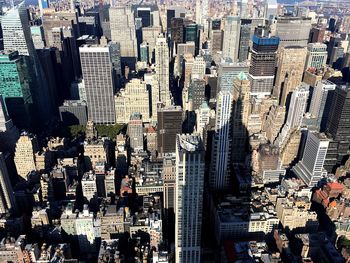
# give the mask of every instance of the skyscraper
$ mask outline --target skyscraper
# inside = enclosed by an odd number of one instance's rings
[[[158,151],[162,156],[162,154],[175,152],[175,148],[176,134],[180,134],[182,131],[182,110],[180,106],[171,106],[169,107],[159,108],[157,117],[158,119],[157,124],[158,122],[157,133],[157,145]]]
[[[4,100],[7,113],[13,120],[16,126],[20,128],[25,128],[29,127],[33,108],[33,101],[32,94],[34,85],[32,75],[29,69],[30,64],[28,62],[28,58],[24,56],[19,56],[18,51],[12,52],[0,53],[0,92]]]
[[[238,59],[239,44],[240,28],[240,19],[239,17],[231,16],[227,16],[226,18],[224,30],[223,45],[223,57],[225,58],[229,58],[233,61],[236,62]]]
[[[111,36],[112,41],[120,43],[121,55],[122,58],[130,60],[135,60],[137,56],[137,44],[135,27],[134,14],[130,6],[116,6],[110,8],[109,11],[110,22]],[[128,64],[129,67],[133,65]]]
[[[253,45],[251,55],[251,65],[249,71],[249,79],[251,83],[251,95],[270,95],[273,88],[273,83],[275,75],[275,67],[277,54],[277,50],[279,45],[279,37],[266,37],[262,35],[254,34],[253,39]]]
[[[175,204],[175,212],[176,216],[175,225],[175,259],[177,263],[199,263],[201,251],[201,236],[202,218],[203,202],[204,172],[205,165],[204,156],[204,147],[201,137],[197,135],[183,135],[178,134],[176,137],[176,181]]]
[[[169,83],[169,50],[167,42],[165,37],[161,35],[158,36],[155,49],[156,67],[156,73],[159,84],[160,97],[160,101],[165,104],[163,105],[170,106],[171,104],[171,97]]]
[[[244,61],[248,59],[248,57],[250,46],[251,34],[251,30],[252,20],[250,19],[241,19],[240,30],[239,49],[238,58],[239,61]]]
[[[151,8],[149,7],[138,7],[137,10],[137,17],[141,18],[142,20],[142,27],[147,27],[151,26]]]
[[[14,152],[15,148],[15,145],[19,136],[18,130],[17,130],[16,126],[14,126],[12,121],[7,114],[4,102],[1,95],[0,96],[0,151]]]
[[[316,86],[313,91],[311,103],[309,112],[311,113],[314,118],[316,118],[317,125],[322,132],[325,130],[328,118],[334,92],[336,85],[331,82],[327,80],[320,80],[316,85]]]
[[[111,57],[111,50],[110,45],[106,46],[90,45],[85,45],[79,48],[83,79],[84,79],[87,98],[88,114],[88,119],[98,124],[110,124],[115,123],[114,88],[115,89],[113,75],[113,67]]]
[[[341,164],[344,160],[348,153],[350,145],[350,87],[346,86],[337,86],[334,92],[332,103],[329,112],[326,129],[326,134],[331,138],[329,149],[326,160],[325,167],[327,171],[332,172],[333,168],[337,165]]]
[[[277,18],[276,29],[276,34],[280,39],[280,48],[288,46],[299,46],[306,47],[308,43],[310,29],[311,29],[311,18],[306,18],[287,16],[282,16]]]
[[[21,135],[17,142],[16,146],[16,150],[14,160],[16,166],[17,172],[22,178],[26,179],[28,174],[29,173],[36,170],[35,161],[35,154],[33,154],[37,151],[36,138],[26,134],[22,134],[24,135]]]
[[[219,88],[219,90],[224,91],[228,91],[232,92],[233,90],[233,85],[232,85],[237,76],[242,72],[243,72],[248,75],[248,64],[243,62],[239,63],[234,63],[227,61],[223,61],[222,60],[218,67],[218,79],[217,84]]]
[[[31,36],[27,12],[24,1],[18,5],[7,11],[2,17],[1,23],[3,35],[4,47],[4,51],[18,51],[19,55],[34,56],[34,45]]]
[[[130,116],[130,120],[128,123],[127,130],[127,134],[129,138],[129,142],[131,150],[135,152],[143,151],[144,147],[143,128],[142,116],[138,113],[134,113],[134,114]]]
[[[4,157],[4,154],[0,152],[0,214],[4,214],[10,211],[8,210],[15,209],[16,205],[14,196],[13,191],[10,180]]]
[[[221,90],[217,95],[216,111],[215,130],[214,137],[212,143],[211,163],[210,172],[210,176],[209,180],[210,186],[213,190],[220,190],[227,189],[230,184],[230,174],[231,142],[231,129],[232,121],[231,123],[232,105],[232,95],[231,91],[225,90]]]
[[[304,150],[302,159],[294,166],[292,170],[307,186],[311,187],[316,185],[319,180],[323,177],[327,175],[327,171],[323,167],[327,152],[328,149],[329,141],[325,135],[325,134],[314,132],[309,131],[308,134]]]
[[[320,43],[309,43],[307,47],[307,53],[305,67],[304,71],[310,68],[318,69],[316,70],[322,69],[326,66],[327,58],[327,48],[326,44]]]
[[[306,47],[296,46],[286,46],[281,49],[279,54],[275,84],[274,95],[281,100],[279,100],[281,106],[285,106],[286,104],[289,93],[299,86],[302,80],[306,57]]]
[[[192,102],[192,110],[195,111],[198,109],[205,100],[205,82],[203,79],[193,78],[191,81],[189,91],[189,96]]]

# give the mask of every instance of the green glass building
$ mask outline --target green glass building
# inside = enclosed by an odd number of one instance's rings
[[[25,128],[29,125],[30,115],[29,113],[33,103],[31,93],[32,79],[30,74],[27,60],[28,58],[24,56],[20,56],[17,51],[13,52],[4,52],[0,53],[0,93],[3,97],[5,102],[5,107],[9,116],[10,116],[17,127],[21,128]]]

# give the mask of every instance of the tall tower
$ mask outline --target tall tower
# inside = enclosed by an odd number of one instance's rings
[[[240,28],[240,17],[232,16],[227,16],[225,23],[224,29],[223,46],[223,57],[225,58],[229,58],[233,61],[237,61],[238,59],[239,44]]]
[[[157,118],[158,118],[157,125],[158,123],[157,132],[157,146],[159,154],[171,153],[175,152],[175,145],[176,135],[182,132],[182,108],[179,106],[171,106],[158,109]]]
[[[229,176],[230,174],[230,167],[231,133],[231,127],[232,101],[233,97],[230,91],[220,91],[217,96],[216,118],[215,127],[215,132],[212,144],[212,148],[210,174],[210,181],[209,179],[210,187],[214,190],[221,190],[229,188],[230,180]]]
[[[35,161],[36,141],[37,140],[29,135],[25,134],[21,135],[17,142],[16,146],[16,150],[14,160],[18,175],[25,179],[30,172],[36,170]]]
[[[109,12],[110,21],[111,37],[112,41],[120,43],[121,58],[137,58],[137,45],[135,23],[134,18],[134,14],[130,6],[117,6],[109,8]]]
[[[135,113],[131,116],[130,117],[130,121],[128,122],[127,133],[129,140],[130,147],[133,152],[136,152],[143,151],[144,147],[143,130],[143,124],[141,115],[139,113]]]
[[[2,16],[1,24],[2,28],[4,45],[4,51],[18,51],[20,55],[33,56],[35,51],[33,42],[31,36],[29,24],[27,11],[25,5],[24,0],[23,2],[9,10]]]
[[[286,106],[287,98],[290,92],[297,88],[301,84],[306,58],[306,54],[307,52],[306,47],[296,46],[288,46],[281,49],[280,54],[278,60],[277,72],[276,76],[275,85],[274,95],[280,99],[280,106]]]
[[[304,71],[305,70],[312,68],[319,70],[325,67],[326,65],[328,55],[327,50],[327,45],[322,43],[309,43],[307,47],[307,53],[305,67]]]
[[[334,92],[332,103],[329,112],[326,129],[326,133],[331,139],[325,167],[330,173],[332,170],[335,166],[340,164],[344,161],[344,157],[348,155],[350,144],[350,86],[337,86]]]
[[[5,106],[1,94],[0,97],[0,151],[3,151],[14,152],[16,142],[19,136],[18,130],[17,130],[16,126],[14,126],[12,121],[9,117],[6,112]]]
[[[322,80],[317,83],[315,89],[314,87],[311,103],[310,109],[309,111],[316,120],[317,121],[317,125],[322,132],[325,130],[329,113],[330,108],[332,101],[333,96],[336,85],[331,82],[327,80]]]
[[[175,204],[175,212],[176,216],[175,223],[175,258],[177,263],[200,263],[201,245],[202,210],[203,204],[204,170],[205,166],[204,155],[204,148],[202,140],[199,135],[192,135],[178,134],[176,138],[176,181]]]
[[[88,119],[97,124],[112,124],[116,122],[114,99],[114,90],[115,88],[113,76],[113,66],[111,58],[111,51],[110,46],[102,46],[94,45],[96,46],[85,45],[79,48],[83,79],[84,79],[87,99],[88,111]]]
[[[9,177],[3,153],[0,152],[0,214],[3,214],[7,212],[12,209],[15,209],[15,199]]]
[[[156,65],[156,74],[159,84],[160,98],[160,102],[164,103],[164,105],[169,106],[171,105],[171,97],[169,83],[169,50],[167,42],[165,37],[161,35],[157,38],[157,39],[155,51]]]
[[[306,185],[311,187],[316,185],[319,180],[323,177],[327,175],[327,171],[323,167],[328,149],[329,141],[325,135],[318,133],[308,132],[308,136],[306,142],[302,159],[295,166],[292,170],[299,178],[303,180]]]
[[[266,37],[255,34],[253,37],[253,46],[251,54],[251,64],[249,72],[249,79],[251,83],[251,95],[256,95],[261,96],[270,95],[273,88],[273,83],[275,75],[275,66],[279,41],[279,37]]]

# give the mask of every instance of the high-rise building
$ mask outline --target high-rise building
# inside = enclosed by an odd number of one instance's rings
[[[37,151],[36,138],[26,134],[22,135],[21,135],[17,142],[14,160],[16,167],[17,172],[22,178],[26,179],[28,174],[29,173],[36,170],[35,161],[35,152]]]
[[[307,69],[312,68],[318,70],[322,69],[326,66],[327,58],[327,48],[326,44],[320,43],[309,43],[307,47],[307,54],[306,58],[305,69],[303,70],[309,70]]]
[[[30,56],[34,55],[35,50],[31,36],[27,12],[24,0],[17,6],[10,9],[2,16],[1,23],[2,30],[3,34],[4,48],[5,51],[18,51],[19,55],[23,55]]]
[[[180,134],[182,131],[182,111],[181,107],[177,106],[172,106],[168,107],[158,108],[158,117],[157,115],[158,120],[157,133],[157,147],[160,154],[170,153],[175,152],[175,148],[176,134]]]
[[[137,17],[141,18],[142,23],[142,27],[147,27],[151,26],[151,8],[149,7],[138,7],[137,10]]]
[[[161,32],[162,30],[160,26],[151,26],[153,27],[142,28],[142,40],[148,44],[149,58],[150,62],[154,63],[155,61],[155,50],[157,38]]]
[[[138,113],[133,113],[130,117],[127,128],[127,134],[129,138],[129,144],[132,151],[135,152],[143,151],[144,147],[143,128],[142,116]]]
[[[190,99],[192,102],[192,110],[195,111],[200,107],[205,100],[205,81],[202,79],[196,78],[192,78],[191,81],[189,89],[189,95]]]
[[[115,88],[113,76],[113,67],[111,57],[111,46],[85,45],[79,48],[83,79],[84,80],[87,98],[88,114],[88,119],[97,124],[110,124],[115,123],[116,119],[115,116],[114,93]]]
[[[309,39],[309,43],[322,43],[324,40],[325,33],[325,29],[323,28],[317,28],[313,27],[310,31]]]
[[[172,43],[176,45],[180,43],[184,43],[184,19],[182,18],[172,18],[171,21],[171,39]]]
[[[278,5],[276,0],[266,0],[265,2],[264,15],[265,19],[267,19],[271,21],[278,15]]]
[[[306,47],[296,46],[286,46],[281,49],[278,60],[277,70],[275,82],[275,86],[274,93],[275,97],[279,98],[280,104],[281,106],[285,106],[290,92],[297,88],[300,84],[302,80],[307,52]]]
[[[149,94],[150,92],[147,88],[147,83],[139,79],[133,79],[126,84],[125,88],[120,90],[118,94],[115,97],[116,122],[122,124],[128,123],[131,116],[135,113],[140,113],[144,122],[151,122],[150,102],[150,98]]]
[[[329,141],[325,135],[325,134],[313,132],[308,132],[308,134],[302,158],[293,168],[292,170],[306,185],[311,187],[316,185],[319,180],[323,177],[327,175],[327,171],[323,167],[327,152],[329,143]]]
[[[247,75],[242,72],[235,80],[233,84],[234,88],[233,93],[232,120],[232,155],[231,159],[233,163],[244,163],[246,157],[247,151],[248,129],[247,131],[250,111],[251,106],[250,101],[250,83],[247,77]]]
[[[210,121],[210,112],[211,110],[207,102],[205,100],[196,112],[196,130],[198,134],[203,135],[203,132],[207,124],[208,125]]]
[[[240,18],[238,17],[233,16],[229,16],[226,18],[224,30],[223,45],[223,57],[225,58],[229,58],[233,61],[236,62],[238,59],[239,46],[240,26]]]
[[[273,83],[275,75],[275,67],[277,54],[277,50],[279,45],[279,37],[271,37],[259,36],[258,34],[254,34],[253,39],[253,45],[251,55],[251,64],[249,72],[249,79],[251,83],[251,95],[270,95],[273,88]]]
[[[68,126],[73,125],[86,125],[87,121],[87,106],[85,101],[75,100],[66,100],[59,108],[59,110],[60,120]]]
[[[201,251],[201,232],[202,222],[203,200],[204,176],[205,161],[204,160],[204,147],[201,137],[197,135],[188,135],[180,134],[176,136],[176,173],[175,212],[176,216],[175,225],[175,260],[179,263],[199,263]]]
[[[217,84],[220,92],[221,91],[227,91],[232,92],[233,90],[233,86],[232,84],[237,77],[241,72],[243,72],[248,75],[248,64],[244,62],[236,63],[230,62],[226,60],[221,62],[218,67],[218,79]]]
[[[231,146],[232,138],[231,140],[232,118],[232,105],[233,99],[231,91],[226,90],[222,90],[217,94],[216,111],[215,127],[215,131],[212,143],[211,163],[210,172],[210,180],[209,178],[210,187],[214,190],[221,190],[229,188],[230,182],[230,170]]]
[[[112,41],[120,43],[121,55],[122,58],[136,59],[137,55],[137,44],[135,27],[134,14],[130,6],[117,6],[109,8],[109,12],[110,23],[111,37]]]
[[[238,57],[238,61],[244,61],[248,59],[249,52],[250,46],[251,34],[251,30],[252,20],[250,19],[243,19],[241,20],[240,29],[239,49]]]
[[[39,0],[38,3],[40,11],[40,15],[43,16],[44,10],[44,9],[48,9],[49,7],[49,1],[47,0]]]
[[[13,192],[8,172],[5,161],[4,155],[1,151],[0,154],[0,204],[0,214],[3,214],[9,212],[12,208],[12,210],[16,208],[15,198]]]
[[[348,153],[350,145],[350,87],[346,86],[337,86],[334,92],[332,103],[329,112],[326,129],[326,133],[331,139],[325,165],[326,171],[332,172],[333,168],[337,165],[341,164],[344,160]]]
[[[144,42],[142,44],[141,42],[140,49],[140,59],[143,63],[144,62],[148,63],[149,61],[149,47],[148,43]]]
[[[0,53],[0,92],[4,100],[7,113],[13,120],[16,126],[20,128],[29,127],[30,123],[32,107],[33,107],[32,91],[33,85],[33,77],[28,69],[29,66],[27,57],[19,56],[17,51],[13,52],[5,53]]]
[[[156,67],[156,74],[159,84],[159,89],[160,95],[159,99],[164,105],[169,106],[171,105],[171,98],[169,82],[169,51],[168,44],[166,40],[166,38],[161,35],[158,36],[155,49]]]
[[[314,117],[316,120],[317,125],[322,132],[325,131],[326,126],[329,114],[333,96],[336,85],[331,82],[327,80],[320,80],[316,85],[313,91],[311,103],[309,112],[311,113],[312,117]]]
[[[44,40],[44,36],[43,27],[41,26],[32,26],[30,27],[31,35],[35,49],[43,49],[45,46]]]
[[[12,121],[7,114],[4,102],[1,95],[0,96],[0,152],[14,152],[16,143],[18,139],[19,135],[17,128],[14,125]]]
[[[282,16],[277,18],[276,27],[276,34],[280,39],[280,48],[288,46],[297,46],[306,47],[308,43],[309,35],[311,27],[311,18],[306,18],[287,16]]]
[[[204,25],[205,24],[208,17],[209,7],[209,0],[197,0],[196,3],[196,23],[200,25]]]

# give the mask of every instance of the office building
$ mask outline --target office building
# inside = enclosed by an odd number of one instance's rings
[[[193,78],[191,81],[189,89],[189,96],[191,100],[192,104],[192,110],[195,111],[200,107],[205,100],[205,86],[206,84],[204,80],[203,79]]]
[[[0,153],[0,193],[1,191],[0,200],[0,214],[4,214],[12,210],[16,209],[15,197],[14,196],[13,191],[10,180],[7,167],[5,161],[4,153]]]
[[[203,101],[203,102],[200,106],[196,111],[196,129],[197,133],[203,136],[205,135],[203,133],[205,128],[209,123],[210,121],[211,110],[207,102],[205,101]]]
[[[16,166],[17,174],[23,178],[26,179],[28,174],[29,173],[36,170],[35,159],[35,152],[37,151],[36,138],[26,134],[22,134],[24,135],[21,135],[16,144],[16,148],[14,160]]]
[[[88,119],[87,112],[87,106],[85,101],[75,100],[68,100],[64,101],[63,105],[59,107],[60,120],[68,126],[73,125],[84,125],[86,124]]]
[[[17,127],[13,124],[12,120],[7,114],[4,102],[1,95],[0,96],[0,152],[10,152],[10,153],[14,152],[16,143],[19,137],[19,133]]]
[[[149,46],[146,42],[142,42],[144,43],[141,43],[140,48],[140,60],[143,62],[149,63]]]
[[[266,133],[266,138],[272,143],[274,142],[282,127],[285,121],[286,109],[287,108],[276,105],[272,105],[268,113],[265,117],[263,124],[262,130]]]
[[[326,129],[326,133],[329,137],[331,139],[327,156],[325,164],[327,171],[331,172],[335,166],[339,165],[343,162],[345,157],[348,153],[350,145],[350,103],[350,88],[346,86],[337,86],[334,93],[331,106],[329,112]]]
[[[91,171],[86,173],[85,173],[82,178],[81,183],[82,187],[82,191],[84,198],[86,198],[88,202],[96,196],[97,194],[96,175],[94,174],[95,173]]]
[[[116,122],[122,124],[128,123],[131,116],[135,113],[141,114],[142,118],[144,122],[151,122],[151,112],[150,105],[154,101],[150,102],[150,92],[147,88],[146,82],[139,79],[133,79],[126,84],[125,88],[120,90],[115,97],[115,102]]]
[[[166,27],[168,34],[171,33],[171,20],[174,18],[185,18],[186,13],[186,9],[185,7],[175,6],[173,7],[167,8],[166,13]]]
[[[217,81],[218,91],[227,91],[232,92],[233,90],[233,86],[232,84],[237,77],[241,72],[248,74],[248,70],[249,70],[248,64],[244,62],[236,63],[228,61],[223,60],[218,66],[218,77]]]
[[[280,51],[278,61],[274,93],[275,97],[279,98],[280,104],[282,106],[286,106],[287,100],[290,92],[296,89],[301,83],[305,65],[307,51],[306,47],[296,46],[287,46],[281,48]]]
[[[323,43],[325,34],[325,29],[323,28],[319,28],[313,27],[312,29],[311,27],[309,38],[309,43]]]
[[[327,176],[327,172],[323,167],[329,145],[329,141],[324,133],[310,132],[309,130],[302,158],[293,168],[292,170],[307,186],[312,187],[316,185],[323,177]]]
[[[238,60],[239,45],[240,27],[240,18],[238,17],[233,16],[229,16],[226,18],[224,30],[223,45],[223,56],[225,59],[228,58],[235,62]]]
[[[155,52],[156,42],[159,35],[162,31],[161,27],[159,26],[151,26],[153,27],[142,28],[142,40],[148,44],[148,48],[149,54],[148,56],[151,63],[154,63],[155,61]]]
[[[43,49],[45,46],[44,40],[44,36],[43,27],[41,26],[31,26],[30,28],[32,40],[33,40],[34,48],[37,49]]]
[[[320,43],[309,43],[307,46],[307,53],[306,58],[305,69],[303,70],[307,70],[311,68],[314,69],[318,70],[323,69],[326,65],[328,53],[327,55],[327,48],[326,44]]]
[[[139,7],[136,9],[137,13],[137,17],[140,18],[141,18],[142,26],[143,27],[147,27],[151,26],[152,22],[151,21],[151,8],[149,7]]]
[[[232,102],[233,97],[230,91],[225,90],[221,91],[217,94],[216,110],[215,131],[212,143],[211,163],[210,172],[210,176],[209,180],[210,186],[213,190],[221,190],[228,189],[230,185],[230,172],[231,164],[230,160],[231,156],[231,145],[232,141],[231,137],[232,121]]]
[[[176,48],[178,44],[183,43],[184,43],[184,19],[182,18],[172,18],[171,21],[171,43],[176,46],[174,47]]]
[[[196,0],[196,24],[203,25],[204,25],[207,23],[209,8],[209,0]]]
[[[280,48],[290,46],[297,46],[306,47],[308,43],[309,35],[311,28],[311,18],[306,18],[287,16],[281,16],[277,18],[276,27],[276,34],[280,39]]]
[[[127,134],[129,138],[129,145],[132,152],[136,152],[143,151],[144,149],[144,144],[143,127],[142,116],[138,113],[133,113],[130,117],[127,128]]]
[[[238,61],[244,61],[248,59],[248,57],[250,49],[251,31],[252,21],[251,19],[241,19],[240,29],[239,48],[238,57]]]
[[[20,128],[25,128],[30,126],[31,113],[33,109],[33,100],[32,96],[33,82],[33,77],[31,73],[28,69],[29,66],[27,58],[19,55],[17,51],[13,52],[0,53],[0,92],[5,103],[5,107],[8,114],[12,119],[15,125]]]
[[[84,205],[83,211],[79,212],[75,220],[75,225],[76,235],[78,236],[79,248],[81,252],[86,253],[95,250],[96,246],[97,238],[100,238],[101,233],[100,226],[100,218],[95,218],[93,213],[89,211],[88,205]]]
[[[176,179],[175,202],[176,213],[175,228],[175,254],[176,262],[183,263],[199,263],[201,252],[201,236],[203,201],[204,175],[204,169],[205,165],[204,158],[204,147],[200,136],[196,135],[179,135],[176,136]]]
[[[196,56],[193,62],[193,67],[192,65],[191,73],[193,78],[203,79],[205,75],[206,71],[206,63],[203,57],[204,56]]]
[[[110,27],[111,33],[111,37],[112,41],[120,43],[121,57],[123,58],[130,59],[134,61],[137,57],[137,44],[134,18],[134,14],[130,6],[114,6],[109,9]],[[128,64],[129,67],[133,65]]]
[[[171,105],[171,98],[169,82],[169,51],[168,44],[166,40],[166,38],[161,35],[159,35],[157,39],[155,50],[156,68],[156,73],[157,79],[159,83],[159,95],[160,93],[159,101],[163,103],[164,105],[169,106]]]
[[[326,125],[327,123],[333,96],[336,85],[331,82],[327,80],[322,80],[318,82],[317,83],[313,91],[311,103],[309,112],[310,112],[312,116],[316,119],[316,124],[320,131],[325,131]]]
[[[113,76],[113,67],[111,59],[111,45],[105,46],[96,46],[98,45],[90,46],[86,45],[79,48],[83,79],[84,80],[87,99],[88,113],[88,119],[97,124],[112,124],[116,122],[114,99],[114,90],[115,88]]]
[[[246,156],[247,152],[248,132],[248,123],[250,112],[251,105],[250,100],[250,83],[247,77],[247,75],[242,72],[235,80],[233,84],[234,88],[233,93],[232,120],[232,154],[231,159],[233,163],[244,163]]]
[[[255,34],[253,37],[253,45],[251,55],[251,65],[249,71],[249,78],[251,85],[251,95],[256,95],[261,96],[270,95],[273,88],[273,83],[275,75],[275,67],[277,55],[277,51],[279,44],[279,38],[275,37],[266,37]]]
[[[182,116],[183,112],[180,106],[172,106],[168,107],[159,108],[157,117],[158,121],[157,132],[157,144],[158,152],[162,155],[166,153],[170,153],[175,152],[176,148],[175,147],[176,135],[182,133]]]

